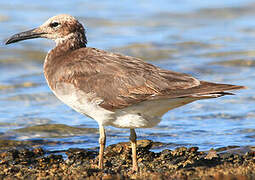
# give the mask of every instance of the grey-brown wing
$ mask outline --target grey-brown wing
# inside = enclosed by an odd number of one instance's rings
[[[146,63],[139,59],[112,53],[92,48],[85,48],[78,51],[84,51],[83,53],[79,52],[80,53],[74,52],[78,55],[70,54],[69,57],[75,58],[69,60],[65,57],[66,61],[64,65],[70,71],[63,72],[60,68],[57,77],[62,76],[61,81],[69,82],[73,84],[81,90],[87,93],[93,94],[103,100],[100,105],[105,108],[111,110],[118,108],[122,108],[151,98],[158,98],[156,97],[167,95],[169,90],[186,89],[199,85],[199,81],[189,75],[163,70],[150,64]],[[78,54],[83,54],[83,57],[79,57]]]
[[[119,109],[146,100],[164,98],[172,98],[189,96],[200,93],[209,93],[209,89],[213,89],[208,84],[201,86],[200,81],[186,74],[179,73],[160,69],[139,59],[118,54],[111,53],[97,49],[91,48],[89,52],[86,52],[86,57],[75,61],[71,61],[68,65],[72,74],[64,75],[63,74],[65,81],[76,80],[71,83],[81,90],[87,93],[93,94],[98,98],[102,99],[101,106],[109,110]]]

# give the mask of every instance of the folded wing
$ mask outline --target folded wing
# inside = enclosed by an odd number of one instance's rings
[[[208,98],[221,96],[227,94],[225,91],[244,88],[243,86],[239,86],[224,84],[219,84],[202,81],[200,81],[189,75],[166,70],[161,69],[136,58],[119,54],[111,53],[93,48],[85,48],[73,52],[68,56],[77,59],[69,62],[67,56],[65,56],[65,64],[71,71],[64,72],[59,69],[58,76],[62,76],[61,81],[65,82],[69,82],[75,85],[77,88],[82,90],[87,93],[93,94],[103,100],[100,105],[106,109],[111,110],[120,109],[146,100],[187,97]],[[79,54],[83,54],[83,57],[79,57]]]

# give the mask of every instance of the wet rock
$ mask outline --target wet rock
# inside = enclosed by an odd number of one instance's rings
[[[199,151],[197,147],[185,148],[187,147],[180,147],[173,150],[166,149],[160,152],[156,153],[149,149],[153,146],[153,142],[148,140],[142,140],[137,143],[138,164],[140,169],[139,173],[132,173],[131,148],[129,143],[120,143],[108,146],[104,155],[104,162],[105,166],[103,170],[97,169],[98,157],[98,151],[85,149],[70,149],[63,151],[47,152],[40,148],[28,148],[7,150],[0,153],[0,178],[3,179],[71,179],[84,179],[88,178],[93,179],[192,179],[235,178],[247,178],[251,179],[255,178],[255,151],[251,151],[241,154],[232,153],[223,148],[224,150],[216,153],[215,149],[207,152]],[[63,152],[68,156],[65,160],[63,157]]]
[[[218,158],[217,152],[213,149],[211,149],[205,158],[206,159],[210,159],[210,160],[214,158]]]
[[[41,148],[35,148],[34,150],[33,148],[33,153],[37,156],[41,156],[45,154],[45,151]]]
[[[68,157],[68,158],[65,162],[69,165],[73,165],[77,166],[83,164],[85,162],[89,163],[89,160],[94,159],[98,154],[98,152],[89,150],[74,148],[70,148],[72,149],[69,149],[65,152]]]

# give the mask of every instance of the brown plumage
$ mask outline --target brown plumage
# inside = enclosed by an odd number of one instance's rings
[[[154,126],[160,122],[160,117],[169,110],[200,99],[220,97],[224,95],[233,94],[225,91],[241,89],[245,86],[239,86],[226,84],[222,84],[200,81],[189,75],[162,69],[137,58],[109,52],[93,48],[86,47],[87,41],[84,28],[74,17],[67,15],[59,15],[51,18],[38,28],[12,36],[6,43],[7,44],[27,39],[42,37],[54,40],[57,44],[55,48],[49,52],[45,60],[44,67],[44,74],[49,86],[58,98],[77,111],[93,118],[98,122],[100,129],[100,140],[99,167],[103,168],[103,155],[105,143],[105,137],[104,126],[109,125],[125,128],[130,128],[130,137],[133,155],[133,170],[138,171],[136,155],[136,136],[134,128],[150,127]]]
[[[82,48],[65,53],[59,53],[62,55],[55,57],[54,50],[49,54],[48,63],[45,64],[45,77],[52,80],[48,83],[53,90],[57,82],[65,82],[74,84],[77,88],[82,90],[87,93],[92,92],[104,100],[100,105],[104,108],[113,111],[116,109],[120,109],[143,101],[150,100],[170,98],[197,97],[205,98],[207,94],[207,98],[215,97],[211,94],[220,95],[230,94],[223,91],[239,89],[244,88],[240,86],[225,84],[219,84],[202,81],[197,80],[189,75],[161,69],[153,65],[133,57],[110,53],[105,51],[93,48]],[[83,57],[79,57],[81,53]]]

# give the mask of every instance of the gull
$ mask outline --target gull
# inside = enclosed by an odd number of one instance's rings
[[[48,85],[56,97],[76,111],[97,121],[99,128],[99,142],[100,146],[98,168],[103,169],[103,157],[106,141],[105,126],[111,126],[119,128],[126,128],[130,129],[130,140],[132,151],[132,170],[138,172],[137,154],[136,150],[137,144],[135,128],[150,128],[155,126],[160,122],[163,115],[170,110],[201,99],[215,98],[226,95],[233,95],[228,91],[246,88],[242,86],[223,84],[201,81],[189,75],[162,69],[137,58],[116,53],[113,53],[98,49],[86,46],[87,40],[84,27],[79,21],[72,16],[66,14],[62,14],[50,18],[38,28],[16,34],[10,37],[5,43],[8,44],[28,39],[37,38],[47,38],[55,41],[56,45],[53,49],[48,52],[44,62],[44,75]]]

